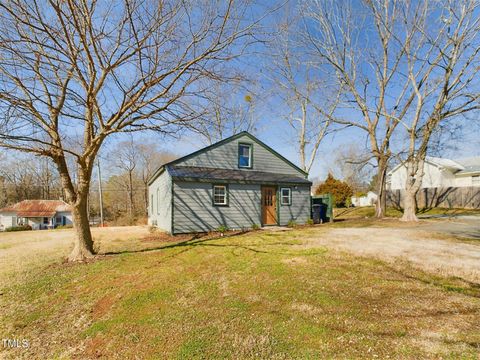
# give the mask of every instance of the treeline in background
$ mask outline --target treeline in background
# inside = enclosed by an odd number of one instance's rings
[[[163,150],[152,140],[130,138],[119,142],[109,147],[107,151],[101,154],[95,168],[90,188],[89,201],[90,224],[98,224],[100,220],[100,196],[98,171],[100,166],[103,209],[104,222],[108,225],[126,225],[145,224],[147,219],[148,197],[148,180],[156,169],[166,162],[173,160],[176,156],[169,152]],[[59,174],[52,162],[48,159],[19,153],[10,153],[7,158],[6,154],[0,154],[0,208],[28,199],[52,200],[65,199]]]

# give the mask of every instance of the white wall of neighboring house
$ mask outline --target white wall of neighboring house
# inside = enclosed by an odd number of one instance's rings
[[[463,176],[458,176],[456,179],[456,186],[459,187],[478,186],[480,186],[480,175],[467,175]]]
[[[14,213],[2,213],[4,214],[0,214],[0,231],[12,226],[16,226],[17,222],[16,214]]]
[[[59,223],[55,220],[57,220],[57,218],[65,217],[65,225],[73,225],[73,217],[71,213],[72,212],[57,212],[57,213],[54,220],[55,221],[55,225],[62,225],[62,223]]]
[[[377,199],[377,195],[373,192],[369,191],[366,196],[358,197],[351,197],[352,203],[355,207],[371,206],[374,205]]]
[[[442,170],[438,167],[434,165],[429,163],[425,163],[424,170],[424,176],[422,182],[422,188],[449,187],[454,187],[456,182],[454,174],[450,171],[446,169]],[[390,189],[395,190],[404,189],[405,187],[407,176],[407,170],[405,166],[401,166],[391,173]]]
[[[458,174],[459,169],[449,167],[445,167],[429,162],[425,162],[424,171],[424,176],[422,182],[422,188],[437,188],[460,187],[480,186],[480,176],[477,174]],[[392,170],[389,175],[389,189],[394,190],[401,190],[405,188],[407,173],[406,166],[400,165]]]

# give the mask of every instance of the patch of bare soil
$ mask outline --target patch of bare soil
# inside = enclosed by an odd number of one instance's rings
[[[443,276],[456,276],[473,282],[480,283],[480,243],[455,241],[449,239],[448,225],[436,223],[434,226],[404,227],[377,227],[351,228],[347,227],[337,228],[331,228],[305,240],[307,246],[324,246],[347,251],[357,255],[372,257],[391,262],[406,261],[423,270]],[[443,231],[436,232],[437,228]],[[460,226],[456,224],[456,230]]]
[[[105,296],[98,300],[95,304],[92,310],[92,315],[94,319],[96,319],[100,318],[108,312],[112,306],[118,299],[111,295],[105,295]]]

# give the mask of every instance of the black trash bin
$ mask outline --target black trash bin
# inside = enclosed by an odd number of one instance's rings
[[[320,217],[321,223],[324,223],[328,221],[327,216],[327,211],[328,205],[323,203],[321,204],[320,205]]]
[[[329,222],[333,221],[332,202],[332,198],[331,194],[322,194],[320,195],[316,195],[312,196],[311,203],[311,211],[312,219],[316,224],[321,223]]]
[[[327,221],[327,204],[313,204],[312,207],[312,217],[314,224],[319,224],[323,223]]]

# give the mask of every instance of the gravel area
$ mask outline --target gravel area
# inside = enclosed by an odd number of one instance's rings
[[[373,257],[390,262],[407,261],[420,268],[444,276],[457,276],[469,281],[480,283],[480,217],[459,217],[448,219],[421,221],[417,224],[397,227],[391,225],[384,227],[353,227],[331,228],[321,232],[318,236],[310,237],[306,240],[307,246],[324,246],[347,251],[357,255]]]

